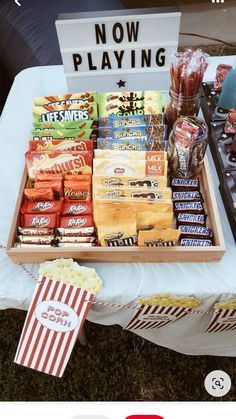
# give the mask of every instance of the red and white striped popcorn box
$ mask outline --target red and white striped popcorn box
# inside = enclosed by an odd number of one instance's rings
[[[206,329],[204,333],[222,332],[236,330],[236,309],[215,309],[215,310],[210,323]]]
[[[91,305],[92,301],[94,300],[95,294],[77,287],[58,281],[52,280],[46,277],[40,277],[37,283],[30,307],[25,322],[17,350],[14,362],[29,368],[55,376],[62,377],[66,366],[68,362],[73,348]]]
[[[137,305],[137,309],[128,323],[123,329],[125,330],[144,329],[151,329],[160,328],[176,321],[182,318],[188,314],[193,309],[189,308],[164,306],[157,306],[143,305],[139,304],[141,305]]]

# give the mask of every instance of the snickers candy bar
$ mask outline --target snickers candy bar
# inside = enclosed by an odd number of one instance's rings
[[[198,191],[200,188],[200,183],[198,178],[194,179],[175,178],[174,177],[171,181],[171,187],[173,190],[174,191]]]
[[[200,192],[198,191],[184,191],[186,192],[181,191],[179,192],[173,192],[172,198],[173,202],[186,201],[184,202],[202,200],[202,196]]]
[[[205,213],[203,205],[201,201],[194,201],[192,202],[175,202],[174,205],[174,210],[177,215],[180,213],[185,213],[189,212],[195,214],[203,214]]]
[[[92,236],[95,232],[95,227],[86,227],[84,228],[58,228],[57,231],[59,235],[70,237],[71,236],[83,237],[88,236]]]
[[[21,226],[25,228],[55,228],[57,225],[57,219],[58,215],[56,214],[45,214],[38,213],[34,214],[21,214]]]
[[[180,244],[181,246],[192,247],[203,247],[212,246],[213,244],[212,240],[208,239],[195,239],[185,238],[180,240]]]
[[[93,209],[91,201],[87,203],[83,202],[76,201],[72,203],[64,203],[62,207],[62,211],[61,214],[69,216],[70,215],[88,215],[93,213]]]
[[[96,237],[94,236],[86,236],[82,237],[66,236],[57,236],[56,239],[59,243],[93,243],[96,241]]]
[[[48,228],[30,228],[18,227],[18,232],[20,235],[33,236],[39,236],[48,235],[52,235],[54,231],[54,229]]]
[[[180,226],[179,227],[180,233],[180,237],[181,239],[186,238],[195,238],[202,239],[211,238],[212,236],[212,231],[211,229],[207,227],[197,226],[192,226],[182,225]]]
[[[51,243],[54,238],[54,236],[53,235],[37,236],[27,235],[29,236],[24,235],[20,235],[19,234],[18,239],[20,243],[33,244],[51,244]]]
[[[59,242],[58,247],[63,247],[63,248],[67,247],[71,248],[69,247],[75,247],[90,248],[95,246],[95,244],[93,243],[60,243]]]
[[[206,224],[206,215],[204,214],[199,214],[183,213],[179,213],[177,217],[177,225],[179,228],[179,225],[191,225],[198,226],[196,225],[203,226],[203,228]]]

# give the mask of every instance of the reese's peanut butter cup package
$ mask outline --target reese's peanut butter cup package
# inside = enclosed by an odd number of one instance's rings
[[[164,247],[177,246],[180,234],[180,233],[178,229],[162,229],[158,230],[144,231],[139,231],[138,238],[138,244],[139,246],[160,247]]]
[[[116,159],[120,159],[141,160],[152,160],[156,161],[165,160],[167,159],[167,153],[164,151],[143,151],[113,150],[107,150],[95,149],[94,154],[95,158],[103,158],[107,159],[109,158]]]
[[[73,105],[69,107],[60,106],[56,106],[52,107],[48,106],[47,109],[45,107],[35,106],[33,108],[33,117],[34,123],[43,122],[43,123],[48,122],[59,122],[88,120],[91,119],[93,120],[97,118],[97,104],[94,102],[88,103]]]
[[[132,246],[137,244],[136,216],[135,211],[129,208],[125,209],[118,208],[112,209],[107,209],[105,206],[102,214],[98,215],[97,220],[98,239],[101,246],[117,247],[118,246]]]
[[[56,129],[50,130],[52,129],[38,130],[37,129],[31,131],[31,136],[32,140],[42,140],[63,139],[75,139],[73,140],[80,139],[91,139],[96,140],[97,136],[97,130],[83,129]]]
[[[92,174],[92,165],[93,151],[64,152],[59,151],[53,152],[44,153],[38,152],[30,152],[30,151],[25,154],[28,175],[30,179],[34,179],[36,175],[45,174]]]
[[[98,186],[107,187],[121,187],[144,188],[152,188],[167,187],[167,177],[164,176],[160,177],[146,177],[118,176],[99,176],[93,175],[93,184],[94,188]]]
[[[96,102],[97,100],[97,96],[96,92],[82,92],[84,93],[65,94],[59,95],[55,95],[35,98],[34,101],[34,105],[37,106],[43,106],[47,105],[52,106],[59,106],[57,105],[70,106],[76,104]]]
[[[147,189],[143,188],[139,189],[140,188],[115,188],[107,187],[109,188],[101,187],[95,187],[94,190],[94,199],[100,198],[103,199],[109,199],[132,198],[146,200],[150,200],[154,201],[165,200],[171,199],[172,193],[172,189],[167,187],[165,188]]]
[[[107,175],[112,176],[116,175],[123,176],[167,176],[167,161],[159,161],[131,160],[127,159],[121,160],[109,159],[95,158],[93,161],[95,175]]]
[[[94,141],[92,140],[80,140],[62,139],[64,140],[58,139],[54,139],[50,140],[30,140],[29,143],[29,151],[38,151],[42,152],[55,151],[84,151],[93,150],[94,148]]]

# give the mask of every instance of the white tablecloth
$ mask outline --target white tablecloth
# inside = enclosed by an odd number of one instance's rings
[[[139,263],[86,264],[95,268],[103,280],[104,289],[97,299],[104,301],[124,304],[133,303],[137,296],[159,293],[170,293],[181,295],[195,296],[202,301],[201,310],[206,311],[217,301],[233,297],[236,293],[236,276],[234,271],[236,256],[236,248],[218,189],[218,179],[210,157],[212,176],[226,244],[226,254],[220,262],[214,263],[175,263],[143,264]],[[0,245],[6,245],[10,226],[24,166],[24,154],[27,148],[32,122],[32,102],[34,97],[67,92],[67,89],[62,66],[30,68],[20,73],[15,80],[0,120],[1,161],[0,166]],[[190,314],[184,318],[172,324],[160,329],[138,332],[139,335],[162,346],[167,347],[186,354],[203,354],[236,356],[236,331],[211,334],[202,334],[208,324],[212,314]],[[5,249],[0,249],[0,309],[12,308],[27,309],[36,282],[21,266],[12,263],[5,253]],[[98,306],[93,306],[88,315],[88,320],[106,325],[119,324],[124,327],[133,313],[128,310]],[[235,57],[215,57],[210,59],[210,65],[207,71],[205,79],[211,80],[219,63],[232,63]],[[30,273],[37,277],[38,265],[23,265]]]

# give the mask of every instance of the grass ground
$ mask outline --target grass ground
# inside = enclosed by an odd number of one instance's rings
[[[236,365],[235,358],[196,356],[187,356],[157,346],[129,332],[124,332],[119,326],[109,327],[97,325],[87,322],[88,343],[84,348],[77,342],[67,368],[62,379],[54,378],[19,366],[13,363],[14,357],[22,328],[26,313],[22,311],[8,310],[0,312],[0,401],[7,401],[205,401],[214,400],[206,392],[203,385],[206,374],[215,369],[221,369],[228,373],[234,381],[232,391],[222,400],[231,401],[236,401],[236,388],[235,384],[236,372]]]

